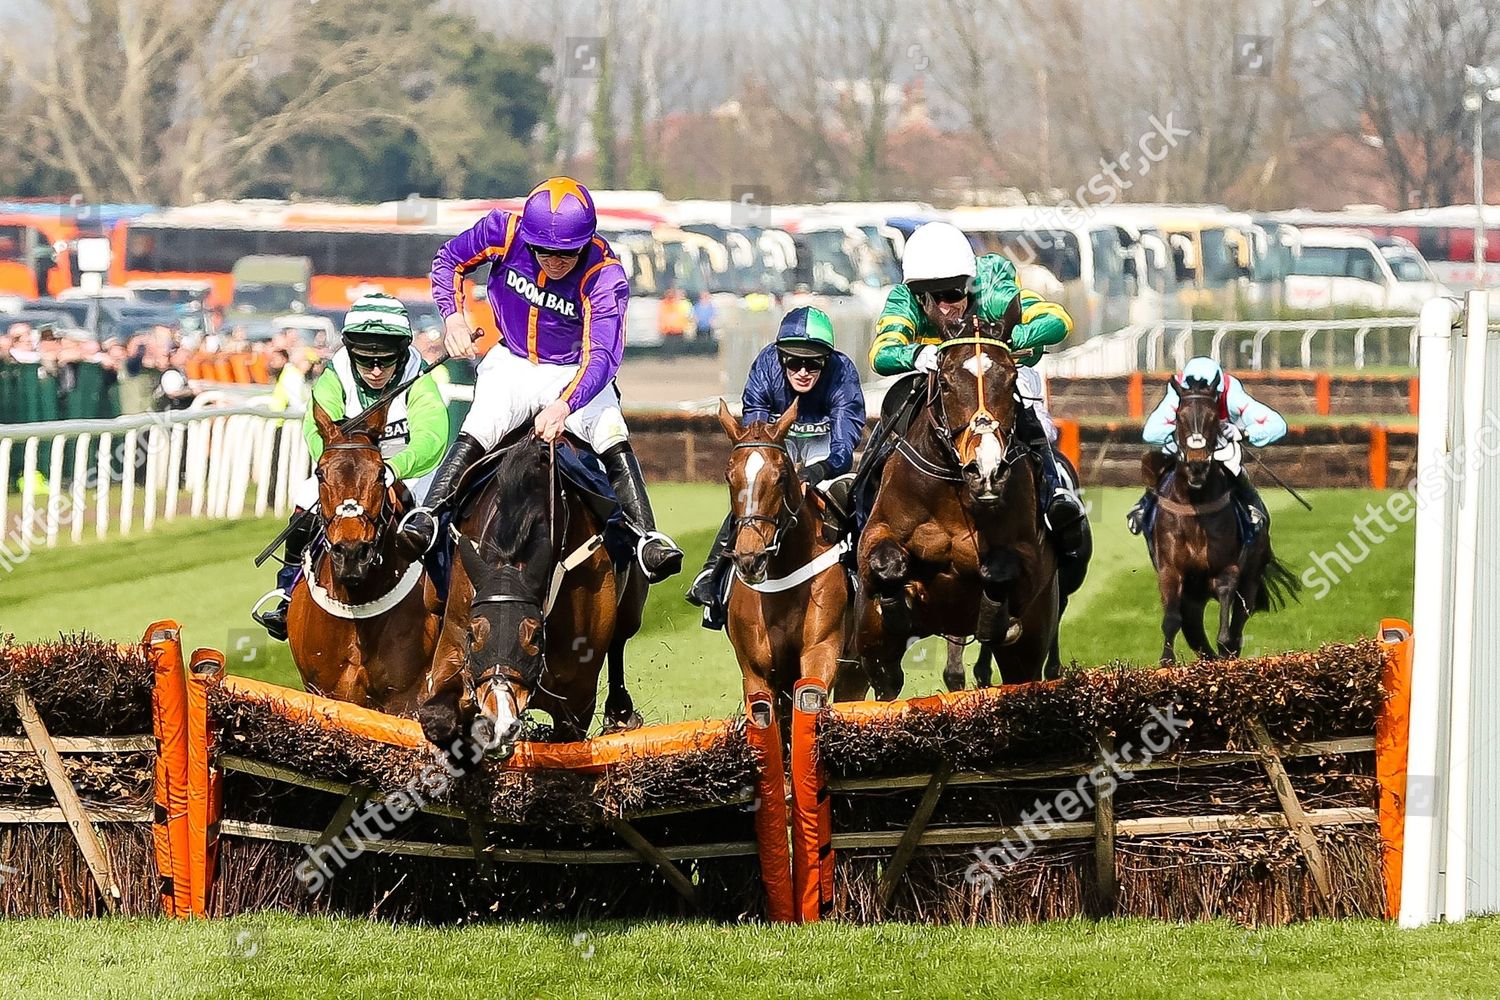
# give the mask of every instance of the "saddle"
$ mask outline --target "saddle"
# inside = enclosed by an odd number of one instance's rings
[[[1232,489],[1221,498],[1205,505],[1179,510],[1177,502],[1169,499],[1167,495],[1170,491],[1178,470],[1175,460],[1162,475],[1151,493],[1152,499],[1143,522],[1142,536],[1154,563],[1154,548],[1152,541],[1159,511],[1164,507],[1174,513],[1188,514],[1194,512],[1209,513],[1226,505],[1232,507],[1235,517],[1238,544],[1244,545],[1252,536],[1252,523],[1247,505],[1238,498]]]
[[[576,496],[595,516],[603,526],[603,544],[618,572],[623,572],[634,561],[635,535],[625,518],[599,457],[585,442],[566,434],[556,447],[556,465],[564,494]],[[448,527],[456,520],[467,516],[498,470],[501,456],[531,432],[526,426],[524,432],[509,434],[488,451],[465,472],[448,507],[439,512],[437,541],[424,557],[424,564],[440,598],[446,602],[448,581],[454,556],[454,540]],[[495,521],[495,531],[504,530],[504,514]]]

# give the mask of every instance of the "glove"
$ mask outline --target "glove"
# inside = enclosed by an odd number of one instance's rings
[[[393,466],[387,461],[384,465],[384,484],[389,488],[395,486],[400,478],[397,474]]]
[[[827,461],[819,461],[803,467],[799,472],[799,477],[802,482],[816,485],[832,477],[831,469]]]
[[[936,345],[924,345],[915,355],[913,361],[914,370],[926,373],[931,373],[936,371],[938,367],[938,350]]]

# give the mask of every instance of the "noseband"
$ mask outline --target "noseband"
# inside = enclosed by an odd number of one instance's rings
[[[364,506],[355,499],[346,497],[334,508],[329,524],[345,519],[355,519],[368,524],[374,533],[374,542],[378,548],[387,530],[396,518],[395,482],[386,484],[380,509],[374,515],[365,510]],[[336,451],[373,451],[384,456],[378,445],[373,443],[342,442],[325,446],[325,453]],[[315,474],[321,486],[325,482],[323,472],[320,467]],[[377,565],[380,558],[377,551]]]
[[[776,555],[779,551],[784,533],[797,523],[800,511],[800,502],[796,509],[791,506],[787,495],[789,491],[782,489],[781,510],[774,516],[757,513],[752,513],[734,518],[732,522],[732,530],[736,535],[741,528],[762,521],[772,527],[772,538],[765,548],[766,555]],[[733,450],[746,449],[769,449],[779,452],[790,463],[790,457],[783,443],[767,442],[740,442],[733,445]]]

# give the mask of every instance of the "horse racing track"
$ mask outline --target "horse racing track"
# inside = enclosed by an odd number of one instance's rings
[[[154,623],[141,644],[122,647],[79,636],[0,649],[0,866],[0,911],[9,916],[132,914],[224,916],[272,910],[440,923],[645,917],[775,921],[1005,923],[1108,914],[1278,924],[1319,916],[1388,916],[1398,901],[1411,638],[1403,623],[1386,621],[1378,639],[1265,658],[1145,670],[1110,667],[1072,672],[1057,681],[938,695],[901,702],[832,704],[816,683],[799,684],[789,721],[760,701],[732,720],[659,726],[574,744],[527,741],[505,762],[432,748],[416,723],[224,673],[218,650],[187,651],[174,622]]]

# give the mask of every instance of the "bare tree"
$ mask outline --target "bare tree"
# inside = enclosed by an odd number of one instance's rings
[[[1346,98],[1352,110],[1347,130],[1353,135],[1369,127],[1378,141],[1387,172],[1399,199],[1421,206],[1450,204],[1460,197],[1468,157],[1464,142],[1463,65],[1488,64],[1500,57],[1500,28],[1492,0],[1390,0],[1376,5],[1358,0],[1333,0],[1324,6],[1320,26],[1325,45],[1324,62],[1328,84]]]

